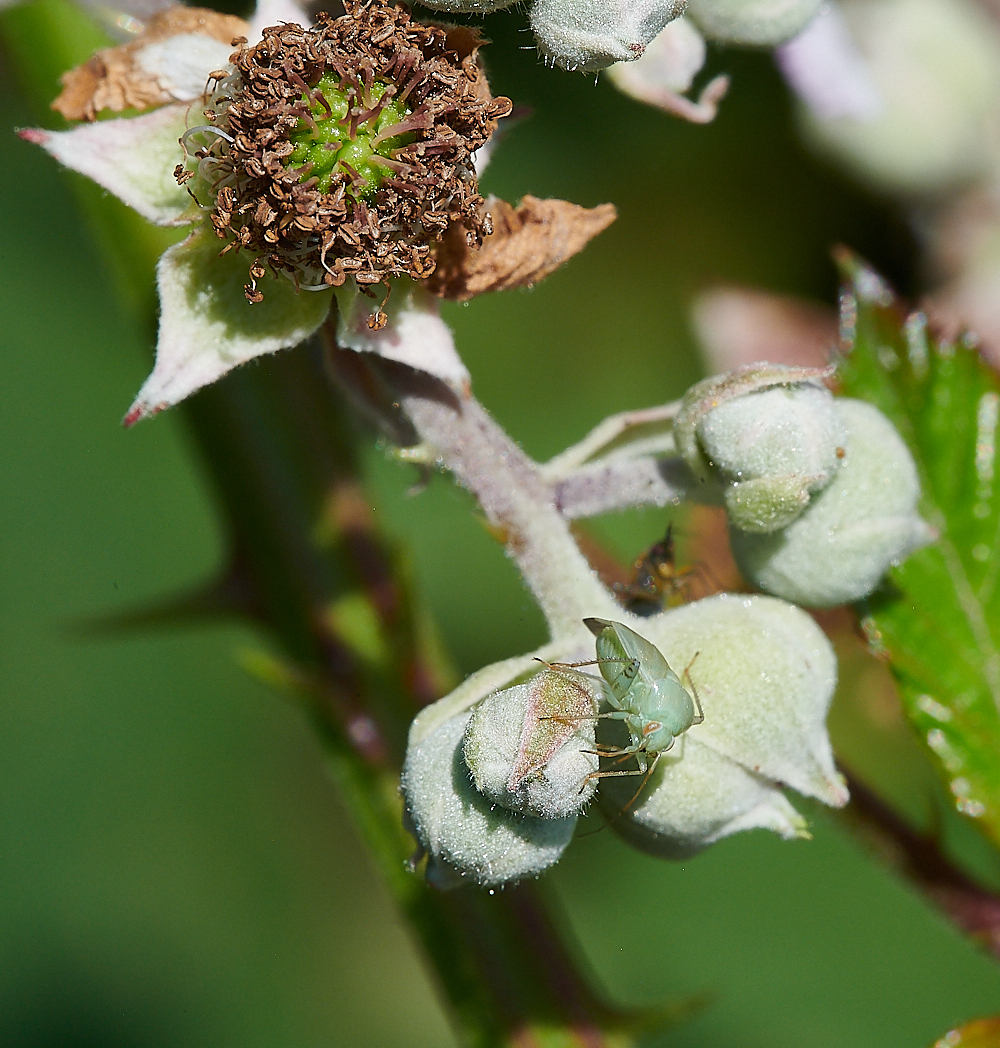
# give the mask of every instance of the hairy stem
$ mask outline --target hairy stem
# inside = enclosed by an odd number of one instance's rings
[[[422,641],[426,631],[411,600],[403,559],[378,535],[371,519],[356,456],[357,435],[324,379],[317,354],[304,347],[239,372],[195,397],[184,410],[216,491],[231,553],[218,581],[174,608],[174,615],[238,614],[269,630],[285,656],[266,665],[268,676],[293,691],[321,734],[342,797],[432,969],[464,1044],[485,1048],[593,1048],[630,1043],[624,1032],[634,1020],[605,1006],[589,987],[534,884],[491,895],[472,887],[441,895],[405,867],[414,843],[403,828],[397,786],[407,727],[414,712],[441,692],[440,679]],[[92,48],[104,44],[83,13],[62,0],[38,0],[0,13],[0,37],[43,124],[58,72],[89,58]],[[114,287],[150,338],[155,327],[154,265],[169,240],[98,189],[73,180],[78,200],[118,279]],[[520,520],[516,497],[508,514],[515,528]]]
[[[846,773],[852,803],[842,814],[879,853],[881,857],[913,883],[960,928],[996,957],[1000,959],[1000,896],[980,886],[951,862],[934,836],[917,832],[857,777]]]
[[[391,361],[335,347],[332,331],[330,353],[335,373],[358,393],[366,387],[359,379],[359,369],[377,379],[366,386],[390,392],[392,403],[399,404],[418,437],[475,497],[514,561],[545,616],[552,636],[590,638],[582,624],[583,617],[619,614],[621,610],[586,561],[556,503],[552,486],[544,480],[537,465],[524,453],[470,393],[460,394],[435,377]]]
[[[246,609],[273,631],[292,660],[290,683],[300,692],[323,739],[344,800],[413,929],[466,1043],[473,1045],[604,1045],[617,1017],[595,997],[557,933],[535,886],[522,886],[492,895],[472,887],[442,895],[405,868],[415,843],[403,830],[397,784],[409,721],[422,704],[437,696],[433,672],[415,643],[419,633],[398,561],[375,531],[360,492],[352,430],[322,378],[320,361],[304,347],[235,374],[190,402],[195,431],[218,491],[240,567],[255,597]],[[366,607],[360,618],[378,633],[359,650],[354,627],[333,609]]]

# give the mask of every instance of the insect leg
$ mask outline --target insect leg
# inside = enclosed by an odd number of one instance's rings
[[[619,817],[630,809],[648,782],[657,764],[661,754],[658,751],[654,756],[645,775],[641,784],[632,797],[622,809],[617,814],[615,818]],[[673,746],[673,739],[670,745]],[[671,748],[668,745],[667,749]]]
[[[641,769],[633,770],[603,771],[597,771],[589,773],[584,779],[579,792],[583,793],[587,783],[592,779],[599,779],[607,777],[624,777],[629,776],[648,775],[648,771]]]
[[[691,659],[684,671],[684,676],[691,688],[692,694],[697,710],[697,714],[692,723],[694,725],[702,723],[704,719],[703,710],[697,690],[689,671],[700,654],[699,650]]]

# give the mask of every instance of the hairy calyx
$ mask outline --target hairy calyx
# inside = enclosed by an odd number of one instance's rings
[[[322,16],[313,30],[287,24],[266,30],[259,45],[241,48],[233,57],[235,73],[218,82],[206,105],[207,126],[188,130],[184,142],[189,162],[176,173],[202,203],[212,207],[211,222],[226,251],[241,250],[253,255],[246,295],[252,303],[264,297],[257,284],[267,272],[288,274],[304,290],[341,285],[349,275],[361,285],[377,284],[392,276],[428,277],[435,269],[435,246],[451,223],[463,226],[470,246],[479,246],[491,227],[479,193],[472,156],[512,107],[508,98],[493,99],[477,61],[478,37],[472,30],[446,30],[412,21],[407,10],[371,0],[347,4],[347,13],[337,20]]]

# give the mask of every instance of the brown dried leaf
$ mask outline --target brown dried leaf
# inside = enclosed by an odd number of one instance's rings
[[[493,233],[486,237],[478,250],[467,245],[464,227],[455,223],[450,226],[438,250],[436,271],[427,281],[427,288],[435,295],[457,301],[465,301],[485,292],[530,286],[542,279],[584,248],[588,241],[609,226],[617,216],[615,206],[608,204],[589,209],[558,199],[543,200],[526,195],[517,209],[497,198],[490,198],[483,207],[492,217]]]
[[[51,106],[68,120],[93,121],[101,110],[148,109],[174,100],[155,77],[140,68],[134,56],[145,47],[177,35],[194,33],[208,36],[226,44],[249,33],[249,26],[243,19],[206,9],[175,6],[153,15],[139,37],[127,44],[100,51],[85,64],[67,72],[60,78],[64,89]]]

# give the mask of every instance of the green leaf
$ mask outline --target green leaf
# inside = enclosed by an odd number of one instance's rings
[[[933,1048],[1000,1048],[1000,1016],[971,1022],[961,1027],[953,1028],[935,1042]]]
[[[960,812],[971,819],[994,844],[1000,846],[1000,585],[1000,500],[995,458],[1000,382],[967,339],[954,344],[931,339],[923,313],[906,315],[886,284],[859,259],[844,251],[838,259],[847,281],[842,298],[842,338],[851,348],[839,372],[843,393],[875,403],[894,423],[914,454],[923,487],[922,514],[939,533],[939,539],[892,570],[882,588],[858,608],[871,650],[887,659],[901,691],[907,716],[927,747]]]

